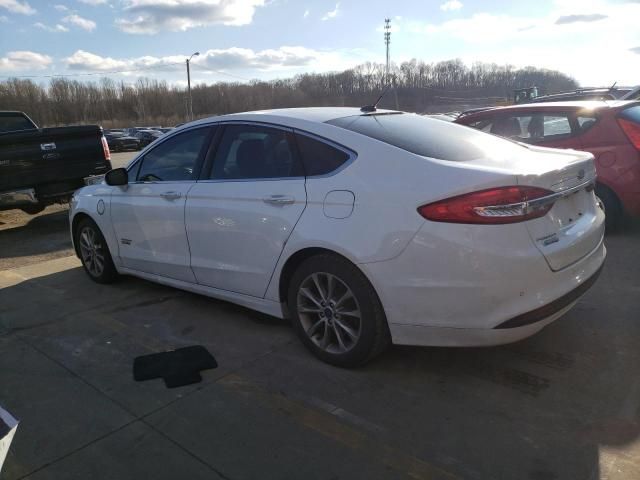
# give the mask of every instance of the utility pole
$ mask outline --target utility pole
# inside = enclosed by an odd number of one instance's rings
[[[386,50],[386,56],[385,79],[385,85],[389,87],[391,79],[390,66],[390,53],[391,31],[390,18],[385,18],[384,35]],[[396,110],[399,110],[399,105],[397,89],[395,87],[395,80],[394,82],[394,90],[393,88],[395,98]]]
[[[193,113],[192,96],[191,92],[190,71],[190,63],[191,59],[195,56],[199,56],[199,52],[194,52],[186,61],[187,76],[188,84],[188,99],[187,118],[189,121],[193,121]]]
[[[385,78],[385,82],[387,85],[389,81],[390,69],[390,45],[391,33],[390,18],[385,18],[384,35],[385,42],[386,48],[386,59]]]

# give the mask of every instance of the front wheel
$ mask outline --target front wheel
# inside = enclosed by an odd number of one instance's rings
[[[114,265],[106,242],[100,230],[93,220],[86,218],[81,221],[76,230],[75,236],[75,240],[83,267],[91,279],[98,283],[111,283],[117,279],[118,275]]]
[[[294,328],[303,342],[317,357],[326,362],[341,367],[354,367],[366,363],[384,350],[391,341],[384,311],[376,293],[369,281],[358,268],[345,259],[336,255],[326,254],[313,257],[303,262],[294,275],[290,283],[288,295],[288,304]]]

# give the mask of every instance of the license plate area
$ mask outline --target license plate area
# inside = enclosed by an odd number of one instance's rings
[[[549,212],[552,217],[557,229],[562,230],[569,228],[578,221],[586,214],[592,214],[596,204],[592,200],[592,194],[583,188],[583,189],[573,192],[568,195],[561,197],[557,199],[551,211]]]

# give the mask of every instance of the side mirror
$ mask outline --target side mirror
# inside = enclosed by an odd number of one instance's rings
[[[128,184],[128,171],[124,168],[117,168],[107,172],[105,176],[105,180],[106,184],[113,186],[120,186]]]

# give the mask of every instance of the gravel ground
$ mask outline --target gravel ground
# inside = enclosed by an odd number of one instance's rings
[[[0,271],[28,265],[65,256],[74,255],[68,231],[68,205],[51,205],[39,214],[29,215],[19,210],[12,210],[0,212]]]
[[[28,265],[74,254],[69,236],[68,225],[68,204],[51,205],[37,215],[30,215],[18,210],[0,211],[0,271]],[[114,168],[125,166],[138,152],[112,153],[112,164]]]

